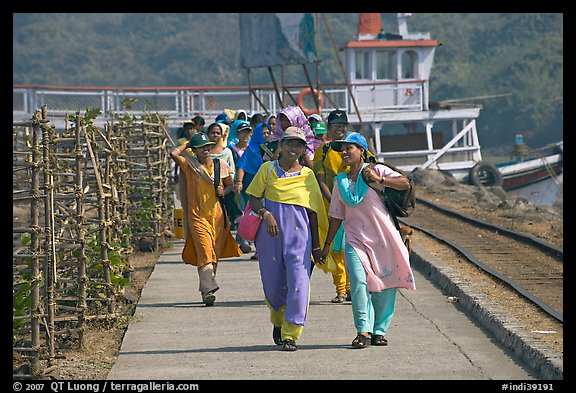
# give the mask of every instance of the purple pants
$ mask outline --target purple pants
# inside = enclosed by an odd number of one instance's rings
[[[304,327],[309,301],[311,259],[311,242],[310,227],[306,208],[301,206],[284,204],[265,200],[266,209],[272,213],[279,226],[279,236],[270,238],[266,230],[266,223],[263,221],[259,228],[255,241],[264,293],[267,300],[275,311],[286,305],[285,315],[284,319],[291,324]]]

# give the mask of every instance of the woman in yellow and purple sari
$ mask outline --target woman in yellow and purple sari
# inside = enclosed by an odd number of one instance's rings
[[[313,171],[309,168],[300,164],[299,160],[306,148],[306,134],[301,128],[289,127],[284,131],[281,141],[282,155],[278,161],[270,161],[262,164],[247,190],[250,197],[250,206],[263,220],[258,230],[255,241],[266,304],[270,310],[270,318],[273,325],[273,341],[287,351],[297,350],[296,342],[301,336],[306,319],[309,304],[310,278],[312,259],[320,259],[320,244],[325,238],[328,225],[328,220],[322,199],[322,195]],[[322,265],[324,269],[335,269],[335,264],[331,261],[326,265]]]

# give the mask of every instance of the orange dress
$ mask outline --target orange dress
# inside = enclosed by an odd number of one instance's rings
[[[199,163],[195,157],[185,158],[181,156],[179,162],[182,175],[180,181],[186,183],[181,185],[181,199],[185,216],[187,233],[182,256],[184,263],[200,267],[210,263],[217,263],[219,259],[224,258],[241,256],[242,252],[230,231],[230,226],[223,213],[222,207],[216,194],[213,179],[213,167],[207,168]],[[221,159],[221,180],[231,174],[231,168]]]

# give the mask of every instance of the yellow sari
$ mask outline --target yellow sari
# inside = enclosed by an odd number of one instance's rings
[[[224,258],[241,256],[242,253],[231,233],[229,224],[225,218],[222,208],[215,191],[213,176],[213,165],[210,169],[201,164],[196,157],[183,153],[179,164],[183,175],[180,179],[181,200],[185,217],[186,240],[182,255],[184,263],[200,267],[209,263],[217,263],[219,259]],[[224,161],[220,159],[221,171],[221,179],[230,175],[231,169]]]
[[[299,205],[316,212],[318,219],[318,233],[321,247],[323,245],[327,235],[328,227],[328,216],[323,202],[323,198],[317,181],[313,172],[309,167],[303,166],[298,176],[294,176],[279,178],[274,170],[272,170],[268,179],[267,178],[269,166],[274,164],[274,160],[263,163],[247,190],[248,194],[258,197],[265,195],[266,199],[280,203]],[[336,271],[336,265],[330,254],[324,264],[317,264],[315,265],[326,273]]]

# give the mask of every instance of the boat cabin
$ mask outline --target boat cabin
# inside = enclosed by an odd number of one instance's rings
[[[379,160],[387,161],[403,169],[410,171],[418,167],[444,169],[456,175],[460,180],[467,176],[471,167],[481,160],[480,149],[474,120],[479,116],[480,107],[475,105],[438,104],[429,100],[429,83],[435,52],[440,43],[428,33],[409,33],[407,26],[408,13],[397,13],[398,33],[383,32],[380,13],[359,14],[359,25],[356,40],[346,42],[341,48],[345,59],[346,77],[352,93],[348,97],[349,118],[354,128],[360,129],[370,139]]]
[[[360,14],[359,28],[357,40],[345,43],[342,49],[344,55],[347,74],[347,82],[354,86],[354,91],[353,95],[362,114],[372,111],[428,110],[428,83],[433,63],[435,50],[438,45],[438,41],[430,38],[430,34],[417,33],[411,34],[407,32],[406,22],[407,14],[398,14],[399,26],[399,34],[384,33],[381,29],[380,14]],[[380,21],[380,25],[376,22],[366,22],[370,18]],[[354,108],[354,103],[350,102],[349,107]]]

